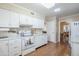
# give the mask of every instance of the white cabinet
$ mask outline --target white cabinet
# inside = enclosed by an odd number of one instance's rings
[[[21,55],[21,39],[16,39],[16,38],[12,40],[9,40],[9,56],[14,56]]]
[[[19,27],[19,14],[6,10],[2,9],[0,9],[0,27]]]
[[[10,27],[19,27],[19,18],[20,18],[19,14],[11,12],[10,13]]]
[[[20,15],[20,26],[21,24],[28,25],[33,25],[32,29],[33,28],[44,28],[44,20],[38,19],[39,18],[35,18],[28,16],[24,15]]]
[[[16,56],[21,55],[21,39],[17,38],[11,38],[13,39],[9,38],[7,39],[0,39],[0,56],[9,56],[7,55],[12,56]]]
[[[26,24],[26,19],[25,15],[21,15],[20,13],[20,24]]]
[[[20,17],[20,26],[21,24],[26,25],[32,25],[32,21],[31,17],[24,15],[21,14]]]
[[[35,35],[35,40],[36,48],[37,48],[43,45],[47,44],[48,40],[47,41],[47,36],[43,35],[37,35],[36,37]]]
[[[8,40],[0,40],[0,56],[8,56]]]
[[[44,28],[44,20],[42,19],[43,20],[39,19],[38,20],[38,27],[40,28]]]
[[[38,28],[38,20],[34,18],[33,19],[32,21],[34,22],[32,22],[33,26],[33,28]]]
[[[44,28],[44,20],[39,19],[35,18],[33,18],[32,23],[33,21],[32,25],[33,23],[33,28]]]
[[[2,9],[0,9],[0,27],[20,27],[18,26],[23,24],[24,25],[33,25],[33,28],[44,28],[44,20],[36,18],[33,18],[29,16],[16,13],[6,10]]]
[[[9,11],[1,9],[0,10],[0,27],[9,27],[10,14]]]
[[[33,25],[32,22],[33,22],[32,19],[33,21],[32,17],[28,16],[27,15],[27,20],[26,21],[28,25]]]
[[[20,27],[18,26],[23,24],[24,25],[33,25],[33,28],[43,28],[44,26],[44,20],[43,20],[36,18],[31,17],[26,15],[15,13],[7,10],[1,9],[0,10],[0,27]]]
[[[48,41],[48,37],[47,34],[43,34],[42,38],[43,36],[42,40],[43,39],[44,44],[45,43],[49,42]]]

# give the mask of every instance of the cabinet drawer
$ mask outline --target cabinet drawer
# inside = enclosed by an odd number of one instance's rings
[[[21,50],[16,50],[18,51],[13,51],[9,52],[9,55],[12,56],[16,56],[21,55]]]

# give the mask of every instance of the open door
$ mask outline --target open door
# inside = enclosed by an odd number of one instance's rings
[[[69,39],[69,23],[68,23],[64,21],[65,22],[60,22],[60,43],[68,43]]]

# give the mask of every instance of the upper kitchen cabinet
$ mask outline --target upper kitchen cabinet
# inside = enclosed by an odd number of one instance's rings
[[[13,27],[19,27],[19,14],[6,10],[2,9],[0,9],[0,27],[8,27],[6,28]]]
[[[22,24],[26,24],[26,19],[25,15],[20,14],[20,26]]]
[[[19,14],[12,12],[10,12],[10,24],[9,22],[10,26],[10,27],[14,28],[19,27],[19,21],[20,17]]]
[[[44,20],[38,19],[39,18],[35,18],[28,16],[24,15],[20,15],[20,25],[32,25],[32,28],[44,28]]]
[[[33,23],[33,28],[44,28],[44,20],[39,19],[35,18],[34,17],[32,21]]]
[[[32,20],[29,16],[23,15],[21,13],[20,18],[20,25],[32,25]]]
[[[38,27],[40,28],[44,28],[44,20],[42,19],[38,19]]]
[[[10,12],[6,10],[0,9],[0,27],[9,27],[10,14]]]

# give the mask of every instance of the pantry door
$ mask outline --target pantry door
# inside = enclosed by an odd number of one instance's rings
[[[48,21],[47,24],[47,29],[48,39],[51,43],[52,42],[56,43],[56,20],[51,20],[53,21]]]

